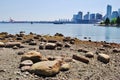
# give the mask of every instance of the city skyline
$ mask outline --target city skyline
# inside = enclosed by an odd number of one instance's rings
[[[100,14],[105,15],[106,13],[106,6],[109,5],[107,4],[112,5],[112,9],[116,11],[117,10],[119,9],[119,3],[117,1],[113,0],[97,1],[85,1],[87,0],[82,1],[74,0],[75,1],[62,0],[58,1],[54,0],[49,1],[47,0],[42,1],[36,0],[37,1],[30,0],[32,1],[28,0],[24,0],[26,1],[20,0],[21,1],[13,0],[10,1],[2,0],[0,4],[1,5],[0,10],[1,10],[0,13],[0,20],[8,20],[10,17],[15,20],[48,20],[65,19],[72,19],[72,15],[78,12],[78,11],[82,11],[85,15],[87,12],[94,13],[102,13]]]

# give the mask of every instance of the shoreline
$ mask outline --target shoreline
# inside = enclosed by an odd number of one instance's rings
[[[120,62],[119,64],[120,54],[120,44],[112,43],[101,42],[85,41],[80,40],[76,38],[66,37],[63,35],[59,33],[57,33],[53,36],[47,35],[40,35],[32,33],[26,35],[24,32],[20,32],[20,33],[14,35],[6,33],[0,33],[0,63],[3,65],[0,65],[0,79],[3,80],[11,80],[9,79],[18,80],[63,80],[78,80],[83,79],[81,80],[90,79],[96,80],[98,79],[100,80],[105,79],[109,79],[116,80],[120,79],[120,74],[119,76],[120,71],[119,68]],[[46,60],[46,58],[51,60],[52,59],[56,59],[66,61],[64,62],[70,65],[69,69],[66,71],[60,71],[54,76],[48,77],[44,77],[40,75],[37,75],[29,73],[29,71],[21,71],[20,65],[23,55],[31,51],[35,51],[39,52],[42,56],[43,58],[40,60],[42,61]],[[99,60],[98,57],[101,53],[109,56],[110,58],[109,62],[105,63]],[[86,57],[86,54],[89,53],[93,55],[93,57]],[[48,45],[52,47],[46,47],[48,43],[53,43]],[[78,58],[82,58],[82,60],[80,59]],[[56,46],[53,45],[56,44]],[[82,56],[84,57],[79,57]],[[45,46],[44,44],[45,42]]]

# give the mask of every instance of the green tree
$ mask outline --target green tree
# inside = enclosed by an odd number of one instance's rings
[[[111,20],[111,24],[110,22],[111,25],[116,24],[116,20],[118,19],[114,18]]]
[[[105,23],[104,21],[105,25],[109,25],[110,23],[110,22],[109,18],[106,18]]]
[[[120,26],[120,17],[118,15],[116,22],[117,25]]]

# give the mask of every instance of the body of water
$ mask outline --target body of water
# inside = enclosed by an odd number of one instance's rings
[[[27,34],[31,32],[39,34],[44,35],[48,34],[53,35],[56,33],[61,33],[65,35],[65,36],[76,37],[82,40],[86,40],[99,41],[104,41],[111,42],[120,43],[120,35],[119,37],[120,32],[120,28],[114,27],[107,27],[95,26],[92,24],[57,24],[59,25],[53,24],[0,24],[0,32],[7,32],[13,34],[19,33],[21,31],[25,31],[26,33]],[[84,39],[85,36],[88,39]]]

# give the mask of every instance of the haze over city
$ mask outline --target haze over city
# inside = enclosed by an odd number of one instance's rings
[[[118,0],[94,0],[96,1],[88,0],[71,0],[73,1],[65,0],[11,0],[5,1],[7,0],[2,0],[0,3],[1,7],[0,8],[0,20],[8,20],[10,17],[14,19],[15,20],[48,20],[65,19],[72,19],[73,14],[77,13],[78,11],[82,11],[84,15],[85,14],[88,12],[93,13],[101,13],[103,15],[107,14],[106,13],[106,7],[108,4],[112,5],[112,9],[114,10],[118,10],[119,9],[119,5]]]

